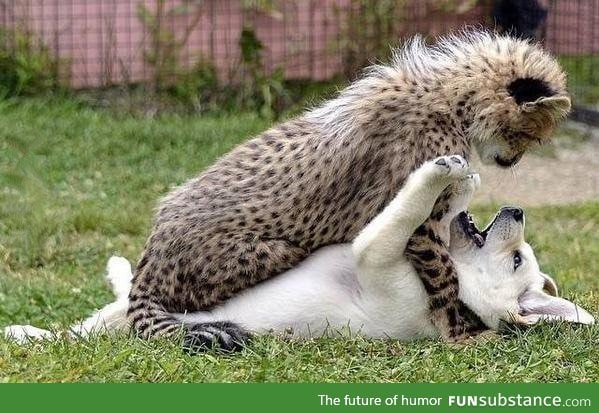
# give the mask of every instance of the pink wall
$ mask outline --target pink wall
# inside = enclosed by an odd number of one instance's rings
[[[200,8],[192,8],[190,13],[167,18],[165,23],[181,37],[199,12],[199,20],[180,55],[182,64],[191,66],[202,56],[209,57],[225,80],[237,68],[240,60],[238,43],[243,24],[251,24],[265,47],[264,61],[268,69],[281,66],[286,68],[285,75],[289,78],[305,78],[324,79],[329,78],[340,70],[341,61],[334,42],[338,38],[340,14],[336,12],[347,4],[349,0],[283,1],[282,13],[272,16],[242,10],[239,0],[205,0]],[[92,87],[149,79],[153,68],[144,61],[144,50],[151,47],[151,40],[138,16],[137,7],[141,2],[155,10],[155,0],[8,0],[0,10],[0,24],[8,27],[15,25],[23,29],[26,25],[43,39],[44,43],[70,66],[69,78],[73,87]],[[181,4],[181,0],[167,0],[167,10]]]
[[[587,54],[595,54],[599,53],[599,0],[546,0],[549,6],[549,14],[547,27],[545,35],[545,43],[550,50],[557,54],[566,54],[570,55]]]
[[[340,31],[351,0],[325,0],[279,1],[281,12],[274,15],[243,10],[239,0],[203,0],[201,8],[194,9],[189,13],[169,18],[166,22],[180,37],[198,12],[199,19],[181,55],[181,64],[193,65],[201,56],[207,57],[215,64],[222,79],[226,80],[237,70],[240,59],[238,43],[243,24],[251,24],[265,47],[264,61],[268,69],[284,66],[286,78],[326,79],[343,70],[340,40]],[[0,24],[6,27],[13,25],[22,26],[24,22],[43,39],[46,45],[69,64],[62,66],[70,68],[69,78],[73,87],[93,87],[139,81],[151,78],[152,66],[144,62],[144,51],[151,46],[151,37],[147,35],[137,13],[138,4],[143,3],[154,9],[157,0],[8,0],[0,4]],[[546,44],[558,53],[599,53],[599,0],[546,0],[551,6]],[[406,35],[415,32],[438,34],[467,23],[484,22],[488,12],[479,7],[464,14],[445,14],[430,7],[430,1],[412,1],[406,20]],[[167,0],[169,9],[181,4],[182,0]]]

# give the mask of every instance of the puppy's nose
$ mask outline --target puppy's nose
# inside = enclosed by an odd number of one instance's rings
[[[507,207],[503,209],[512,215],[514,219],[518,222],[522,222],[524,214],[524,212],[521,208],[513,207]]]

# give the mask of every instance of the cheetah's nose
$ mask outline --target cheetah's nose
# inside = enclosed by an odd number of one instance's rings
[[[515,207],[505,207],[507,208],[502,208],[504,212],[510,213],[517,222],[522,222],[524,214],[524,212],[521,208]]]

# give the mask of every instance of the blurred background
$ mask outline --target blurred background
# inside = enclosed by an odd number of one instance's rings
[[[599,123],[599,0],[216,0],[2,0],[0,4],[0,89],[4,95],[24,95],[44,93],[50,90],[102,91],[100,104],[114,104],[142,89],[146,98],[148,91],[164,99],[141,107],[150,112],[176,107],[200,112],[215,109],[255,109],[267,116],[275,116],[298,101],[298,95],[316,93],[328,84],[338,84],[353,78],[369,63],[387,57],[391,47],[418,32],[430,39],[466,25],[491,28],[538,40],[559,57],[568,72],[578,118]]]

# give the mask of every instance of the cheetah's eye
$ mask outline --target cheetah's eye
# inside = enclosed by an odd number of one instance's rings
[[[520,252],[516,250],[513,255],[514,272],[515,271],[516,271],[518,267],[520,267],[522,263],[522,258]]]

